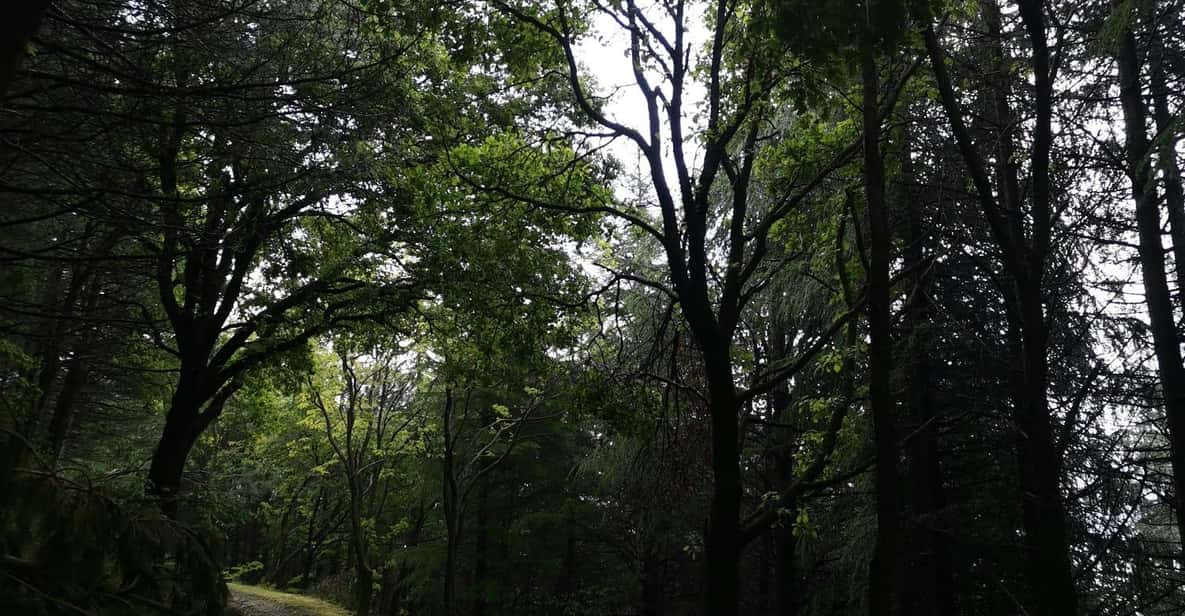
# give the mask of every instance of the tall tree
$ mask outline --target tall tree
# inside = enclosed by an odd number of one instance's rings
[[[1134,32],[1137,16],[1133,10],[1116,16],[1125,26],[1120,32],[1117,56],[1121,102],[1123,111],[1126,158],[1138,232],[1140,266],[1168,428],[1175,495],[1178,532],[1185,538],[1185,462],[1185,370],[1168,279],[1160,213],[1160,202],[1153,179],[1153,150],[1147,136],[1148,116],[1141,76],[1142,68]],[[1176,152],[1170,148],[1160,152],[1161,165],[1171,172]],[[1179,189],[1180,179],[1178,173],[1176,177],[1166,176],[1167,193],[1172,193],[1174,182]]]
[[[633,144],[646,162],[659,217],[654,221],[647,212],[606,204],[601,208],[657,242],[665,259],[664,280],[642,279],[676,301],[695,343],[703,373],[704,395],[711,431],[713,489],[705,541],[704,599],[708,614],[737,613],[740,557],[744,545],[776,519],[757,515],[755,525],[741,523],[743,482],[739,425],[744,408],[805,366],[852,314],[841,316],[799,357],[754,373],[745,387],[737,384],[736,340],[742,310],[764,288],[772,270],[768,249],[770,231],[857,152],[857,144],[819,155],[821,159],[792,161],[804,168],[806,180],[760,188],[754,176],[760,160],[776,151],[765,128],[773,116],[770,95],[789,81],[795,64],[752,23],[741,19],[733,3],[723,0],[706,7],[709,29],[706,62],[698,67],[688,61],[689,26],[696,13],[696,5],[678,0],[664,3],[653,12],[631,1],[619,7],[597,5],[592,9],[563,1],[549,8],[494,1],[500,11],[550,37],[563,54],[567,80],[577,107],[588,121]],[[633,86],[643,101],[646,119],[641,127],[629,127],[606,114],[582,79],[575,50],[579,25],[601,13],[610,18],[630,37],[627,52],[632,64]],[[706,113],[701,131],[689,123],[686,105],[696,70],[703,70]],[[752,193],[767,188],[779,196],[758,207]],[[702,150],[689,150],[693,133],[703,140]],[[745,10],[760,14],[762,6],[746,5]]]
[[[1054,215],[1054,190],[1050,182],[1054,74],[1046,32],[1046,7],[1040,0],[1022,0],[1018,11],[1032,54],[1031,69],[1035,77],[1035,94],[1031,102],[1035,118],[1029,146],[1029,194],[1021,194],[1014,142],[1010,127],[1014,118],[1007,105],[1009,84],[1005,81],[992,87],[996,126],[1001,127],[995,158],[998,192],[994,191],[984,152],[966,126],[964,111],[948,72],[945,53],[934,27],[927,27],[924,36],[941,101],[972,182],[979,205],[1009,277],[1008,312],[1014,338],[1019,372],[1015,384],[1014,416],[1026,547],[1026,569],[1036,614],[1077,614],[1077,603],[1061,488],[1061,461],[1055,447],[1052,416],[1048,396],[1048,326],[1045,319],[1045,279]],[[1000,11],[994,0],[980,3],[982,21],[995,36],[1000,36]]]

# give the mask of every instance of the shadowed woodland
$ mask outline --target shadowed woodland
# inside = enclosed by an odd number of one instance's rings
[[[314,614],[441,615],[1147,616],[1185,614],[1185,191],[1182,174],[1185,92],[1185,1],[1167,0],[18,0],[0,16],[0,606],[2,614]]]

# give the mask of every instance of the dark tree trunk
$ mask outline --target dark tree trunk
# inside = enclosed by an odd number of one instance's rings
[[[653,548],[648,548],[643,555],[641,577],[641,606],[640,613],[644,616],[661,616],[664,612],[664,583],[661,563]]]
[[[577,580],[577,562],[575,524],[571,514],[569,514],[565,544],[565,549],[560,572],[555,589],[557,596],[564,599],[569,599],[576,590]]]
[[[779,521],[773,532],[774,554],[775,607],[777,616],[797,616],[799,605],[799,595],[798,573],[795,566],[795,555],[797,540],[794,534],[793,519]],[[786,503],[786,508],[793,513],[797,509],[797,503],[792,500]]]
[[[870,335],[869,390],[875,445],[875,459],[877,538],[870,568],[869,613],[875,616],[889,616],[894,613],[896,577],[898,558],[899,497],[898,452],[893,399],[890,381],[892,359],[889,284],[889,256],[890,233],[885,205],[885,190],[882,159],[880,153],[879,80],[872,46],[870,42],[862,47],[862,63],[864,146],[864,177],[870,235],[867,309]]]
[[[358,480],[356,469],[348,469],[351,474],[349,487],[350,491],[351,547],[354,562],[355,578],[355,611],[358,616],[369,616],[373,587],[373,571],[369,565],[365,540],[365,532],[362,525],[362,515],[360,510],[361,492]]]
[[[78,399],[86,386],[89,376],[89,367],[83,355],[89,353],[93,338],[94,327],[86,327],[84,332],[76,342],[73,356],[67,364],[66,373],[51,416],[48,429],[49,445],[48,450],[51,462],[56,465],[62,456],[67,438],[73,422]],[[76,296],[82,292],[82,287],[86,287],[84,304],[78,313],[83,316],[91,315],[94,311],[99,297],[100,285],[95,273],[96,265],[90,264],[79,273],[76,268],[66,303],[62,309],[66,316],[73,312],[73,304]],[[106,254],[114,243],[117,234],[112,234],[104,243],[98,254]]]
[[[907,399],[911,431],[908,437],[906,480],[911,529],[908,554],[904,557],[908,574],[903,576],[902,607],[904,613],[920,616],[941,616],[955,613],[953,581],[949,547],[940,521],[945,499],[938,449],[937,419],[932,400],[929,355],[932,351],[928,331],[930,308],[926,270],[923,266],[926,242],[921,205],[910,186],[915,179],[912,161],[912,143],[907,119],[902,142],[902,186],[900,197],[906,214],[904,264],[905,270],[914,272],[911,294],[906,306],[905,335],[908,340],[909,370]]]
[[[1012,202],[1007,178],[1002,192],[1003,206],[993,193],[987,167],[963,119],[962,106],[955,93],[938,39],[931,27],[925,33],[925,40],[943,105],[974,186],[981,212],[988,224],[1011,281],[1015,284],[1015,301],[1009,301],[1010,319],[1015,319],[1021,343],[1019,383],[1015,392],[1014,417],[1024,535],[1026,575],[1030,584],[1031,613],[1037,616],[1075,615],[1078,611],[1060,484],[1060,456],[1053,443],[1048,397],[1047,335],[1043,305],[1043,279],[1052,223],[1052,195],[1049,172],[1052,143],[1053,78],[1045,29],[1044,4],[1039,0],[1020,0],[1018,9],[1032,52],[1032,67],[1035,89],[1033,104],[1035,115],[1030,152],[1031,194],[1027,216],[1032,223],[1027,234],[1018,194]],[[980,3],[990,30],[999,17],[995,0]],[[996,120],[998,126],[1011,126],[1011,118],[1006,122]],[[1000,139],[1008,139],[1007,130],[1001,131]]]
[[[0,97],[6,95],[22,62],[27,46],[40,27],[44,14],[51,4],[50,0],[17,0],[6,7],[4,19],[0,19]]]
[[[1045,28],[1045,2],[1041,0],[1020,0],[1018,10],[1032,49],[1036,110],[1032,144],[1030,182],[1032,193],[1031,215],[1034,220],[1032,245],[1025,253],[1028,269],[1020,289],[1024,339],[1026,404],[1020,441],[1027,452],[1028,463],[1022,459],[1022,488],[1025,492],[1026,539],[1034,555],[1029,562],[1030,576],[1039,597],[1040,614],[1077,614],[1077,600],[1069,551],[1065,512],[1061,497],[1060,476],[1061,461],[1054,445],[1051,415],[1048,405],[1048,333],[1043,306],[1044,295],[1043,278],[1052,222],[1050,164],[1052,144],[1053,76]]]
[[[472,616],[485,616],[487,609],[486,594],[489,572],[489,531],[490,517],[488,509],[489,493],[489,484],[488,479],[479,483],[475,516],[474,581],[474,594]],[[482,420],[486,426],[490,420],[483,409]]]
[[[457,554],[458,550],[457,541],[460,533],[450,531],[447,538],[445,570],[444,575],[444,591],[443,598],[444,612],[445,616],[453,616],[455,612],[454,603],[455,603],[456,575]]]
[[[1173,115],[1170,110],[1168,98],[1168,90],[1163,64],[1163,58],[1158,58],[1152,70],[1151,84],[1156,132],[1160,137],[1157,165],[1161,169],[1164,185],[1164,199],[1168,215],[1176,277],[1179,307],[1185,311],[1185,188],[1182,181],[1182,173],[1177,157],[1176,148],[1178,140],[1173,125]],[[1157,53],[1163,55],[1163,51],[1157,47]]]
[[[185,394],[186,390],[179,387],[166,418],[166,423],[151,462],[148,475],[148,493],[159,500],[162,512],[169,518],[176,518],[178,512],[183,473],[186,461],[200,433],[198,422],[199,411]]]
[[[768,550],[773,565],[765,570],[772,573],[772,611],[779,616],[797,616],[800,591],[795,564],[795,553],[797,546],[797,539],[794,534],[794,524],[798,506],[797,500],[792,495],[781,506],[789,513],[789,517],[780,517],[774,525],[768,541]],[[770,439],[772,445],[766,455],[769,485],[775,492],[786,493],[794,481],[794,461],[792,444],[800,429],[790,407],[789,383],[781,382],[769,394],[770,413],[779,425],[772,428]],[[769,334],[769,347],[772,362],[788,358],[788,342],[785,324],[779,319],[775,319],[771,326]]]
[[[401,608],[402,590],[402,581],[399,567],[390,567],[383,569],[381,574],[376,616],[397,616]]]
[[[1025,539],[1027,575],[1036,608],[1035,613],[1044,616],[1077,614],[1077,608],[1060,485],[1060,461],[1055,450],[1047,398],[1047,383],[1046,330],[1044,322],[1039,283],[1031,280],[1020,288],[1022,353],[1023,359],[1021,400],[1015,411],[1016,434]]]
[[[323,504],[325,492],[324,485],[318,491],[314,506],[309,518],[306,534],[303,565],[297,587],[303,590],[308,588],[311,582],[314,567],[319,546],[319,541],[316,536],[316,521]]]
[[[238,381],[218,387],[210,385],[210,380],[215,378],[205,366],[205,358],[209,356],[210,346],[182,357],[179,378],[170,406],[163,431],[154,453],[148,474],[147,489],[149,495],[159,499],[162,510],[168,517],[175,519],[182,494],[182,478],[187,458],[200,435],[221,413],[225,404],[241,385]]]
[[[1185,538],[1185,415],[1185,366],[1182,359],[1167,278],[1159,209],[1150,171],[1150,148],[1146,132],[1146,116],[1140,81],[1140,67],[1134,35],[1129,31],[1122,40],[1118,58],[1121,99],[1124,113],[1128,167],[1139,237],[1139,254],[1146,299],[1169,431],[1178,529]]]
[[[81,357],[76,354],[67,365],[67,373],[55,404],[49,427],[49,455],[52,462],[56,465],[63,455],[65,445],[75,414],[76,402],[88,379],[88,367]]]
[[[723,616],[737,613],[739,596],[740,516],[741,480],[739,463],[738,410],[727,345],[718,345],[722,348],[704,347],[704,354],[707,371],[710,411],[712,423],[712,459],[714,483],[711,499],[709,524],[705,554],[707,577],[706,585],[708,613],[712,616]]]
[[[43,421],[43,416],[50,403],[54,386],[58,378],[61,361],[63,338],[62,330],[69,311],[74,302],[80,277],[76,275],[71,275],[70,286],[64,298],[60,296],[62,283],[66,273],[64,268],[54,266],[51,270],[43,292],[41,303],[43,315],[40,319],[45,337],[39,348],[41,358],[36,377],[37,384],[40,395],[32,418],[34,422]],[[75,267],[71,274],[78,273]]]
[[[373,571],[368,567],[363,564],[356,564],[355,567],[356,578],[354,591],[356,604],[355,609],[356,616],[369,616],[371,612],[371,599],[372,595],[374,578]]]

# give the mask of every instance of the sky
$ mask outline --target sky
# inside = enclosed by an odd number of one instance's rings
[[[645,99],[635,81],[629,54],[629,33],[610,16],[600,12],[593,23],[592,34],[581,39],[574,50],[585,75],[592,77],[596,84],[595,92],[598,96],[613,95],[605,108],[612,119],[647,134],[647,115]],[[692,52],[694,62],[708,37],[708,31],[703,22],[702,4],[688,3],[688,15],[685,19],[685,39]],[[704,100],[704,88],[698,83],[690,83],[684,93],[684,119],[685,133],[690,143],[699,128],[693,117]],[[662,9],[660,4],[641,2],[641,8],[653,21],[668,40],[672,40],[675,31],[673,21]],[[639,159],[639,151],[635,144],[624,138],[611,145],[610,150],[625,166],[629,173]],[[673,176],[674,165],[670,142],[664,142],[664,167],[673,190],[678,190],[678,183]],[[670,85],[655,71],[649,71],[647,76],[651,83],[669,93]],[[699,162],[699,153],[693,142],[684,146],[688,161],[694,168]],[[664,120],[663,137],[669,134],[665,119],[665,110],[661,110],[660,115]],[[627,188],[618,185],[619,193]]]

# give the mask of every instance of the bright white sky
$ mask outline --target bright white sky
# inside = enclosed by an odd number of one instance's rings
[[[628,33],[609,16],[602,13],[594,19],[592,33],[580,40],[574,50],[586,76],[591,76],[596,83],[594,95],[601,97],[613,94],[606,108],[609,118],[648,134],[645,100],[635,81],[630,58]],[[699,150],[694,144],[700,127],[692,120],[704,100],[704,89],[699,83],[689,83],[684,92],[684,131],[687,141],[685,149],[689,165],[697,168],[700,158]],[[703,4],[689,2],[687,8],[685,42],[691,47],[693,63],[702,57],[701,51],[708,36],[703,17]],[[674,40],[675,25],[658,3],[639,2],[644,12],[652,17],[655,25],[670,41]],[[630,173],[638,161],[639,151],[635,144],[623,138],[618,140],[610,149]],[[679,184],[671,174],[674,168],[670,142],[664,141],[664,168],[668,173],[669,185],[677,192]],[[657,73],[647,74],[651,84],[669,93],[670,85]],[[665,110],[659,110],[664,122],[663,138],[670,134],[665,128]],[[625,186],[618,186],[619,195],[624,196]]]

